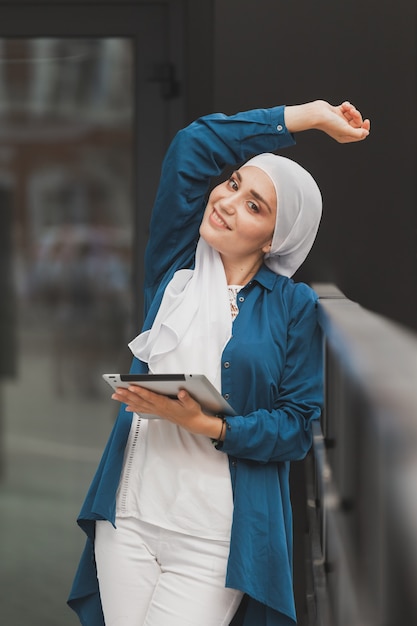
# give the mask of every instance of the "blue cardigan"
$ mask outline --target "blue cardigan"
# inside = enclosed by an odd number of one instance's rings
[[[255,276],[239,293],[239,314],[234,323],[233,336],[222,354],[222,392],[239,415],[228,419],[226,440],[218,446],[219,454],[228,453],[234,500],[234,510],[226,586],[241,590],[246,594],[245,603],[233,622],[250,626],[293,626],[296,621],[292,580],[292,520],[289,487],[289,461],[303,459],[312,444],[311,421],[319,418],[322,401],[322,343],[317,320],[317,299],[315,293],[306,285],[273,273],[264,264]],[[150,328],[159,306],[165,287],[177,269],[193,266],[199,227],[212,177],[216,176],[228,165],[238,166],[255,153],[275,151],[295,143],[285,126],[284,107],[249,111],[231,116],[216,114],[203,117],[177,133],[165,157],[151,221],[149,241],[145,257],[145,329]],[[131,418],[122,405],[99,466],[77,521],[87,534],[87,542],[72,588],[68,603],[78,614],[83,626],[104,626],[94,560],[94,520],[105,519],[115,523],[115,500]],[[133,358],[131,372],[147,372],[147,365]]]

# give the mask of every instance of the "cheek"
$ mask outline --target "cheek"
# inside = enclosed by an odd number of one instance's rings
[[[252,228],[247,230],[241,240],[243,246],[254,251],[255,250],[262,250],[266,246],[272,241],[272,235],[269,231],[267,232],[263,229],[257,230]]]
[[[208,198],[205,210],[203,216],[203,220],[206,218],[211,211],[213,205],[218,199],[219,194],[217,193],[216,192],[216,187],[210,194]]]
[[[200,224],[200,235],[202,234],[201,231],[204,230],[205,226],[208,222],[208,218],[211,212],[210,206],[209,203],[208,203],[203,214],[202,220]]]
[[[208,223],[208,218],[211,213],[213,209],[213,204],[218,201],[221,196],[220,186],[216,186],[211,192],[208,198],[205,210],[204,211],[202,219],[200,226],[200,235],[203,236],[202,229],[204,232],[205,225],[209,224]]]
[[[263,223],[261,224],[257,221],[249,218],[241,221],[241,227],[240,232],[243,239],[247,241],[251,241],[255,246],[261,246],[268,242],[272,239],[273,233],[273,229],[269,224]]]
[[[225,183],[220,183],[220,184],[214,187],[211,191],[208,198],[208,203],[215,201],[221,194],[225,186]]]
[[[209,217],[211,210],[207,204],[199,229],[199,235],[210,245],[212,245],[213,231],[209,224]]]

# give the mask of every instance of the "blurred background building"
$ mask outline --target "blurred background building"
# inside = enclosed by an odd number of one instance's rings
[[[314,131],[302,134],[286,154],[303,164],[318,181],[324,198],[324,214],[317,244],[295,279],[336,285],[346,296],[413,333],[417,328],[417,28],[416,0],[353,0],[347,8],[331,0],[289,2],[254,0],[43,1],[0,1],[0,258],[1,262],[0,353],[0,609],[4,623],[20,626],[72,626],[78,621],[64,604],[84,540],[74,521],[117,412],[101,374],[129,369],[130,356],[126,345],[140,327],[142,264],[148,221],[164,152],[177,129],[201,115],[218,110],[230,114],[243,109],[300,103],[321,97],[335,104],[350,98],[372,122],[371,137],[362,144],[342,146]],[[295,472],[294,499],[305,492],[301,477]],[[295,567],[306,557],[299,549]]]

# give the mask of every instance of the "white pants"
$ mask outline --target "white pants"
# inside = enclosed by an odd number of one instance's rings
[[[224,588],[229,542],[202,539],[156,527],[133,518],[117,518],[116,529],[108,521],[96,521],[95,553],[100,591],[106,626],[225,626],[230,623],[239,605],[243,594],[238,590]]]

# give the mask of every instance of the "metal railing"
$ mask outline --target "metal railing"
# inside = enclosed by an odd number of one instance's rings
[[[307,512],[309,524],[308,546],[307,601],[309,626],[397,626],[417,624],[417,335],[349,300],[333,285],[313,284],[320,298],[320,321],[325,337],[325,408],[321,424],[315,424],[313,448],[307,458]]]

